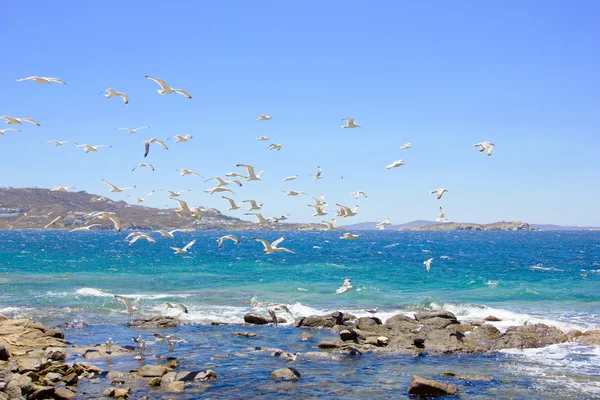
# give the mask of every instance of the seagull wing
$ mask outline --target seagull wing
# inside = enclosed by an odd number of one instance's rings
[[[118,187],[103,179],[102,179],[104,183],[111,187],[113,189],[119,189]]]
[[[144,157],[148,157],[147,156],[149,152],[150,147],[150,143],[151,142],[147,141],[145,143],[144,141],[145,148],[145,152]]]
[[[271,243],[265,239],[253,238],[253,240],[257,241],[263,244],[265,251],[272,250]]]
[[[250,176],[255,176],[255,174],[254,167],[250,165],[242,164],[238,164],[235,166],[246,168],[247,171]]]
[[[276,240],[270,244],[272,248],[277,248],[278,245],[284,241],[285,237],[283,236],[282,236]]]
[[[28,122],[35,125],[40,126],[40,124],[34,120],[30,118],[20,118],[20,120]]]
[[[171,89],[169,85],[163,80],[158,78],[155,78],[147,75],[144,77],[154,81],[158,84],[160,85],[163,90],[167,90]]]
[[[127,308],[127,310],[129,313],[133,313],[134,311],[132,304],[129,299],[126,298],[122,296],[116,295],[114,295],[114,298],[124,303]]]
[[[193,240],[183,247],[182,250],[186,250],[195,244],[196,240],[195,239]]]
[[[174,92],[182,95],[189,99],[193,98],[192,97],[187,91],[180,89],[173,89]]]

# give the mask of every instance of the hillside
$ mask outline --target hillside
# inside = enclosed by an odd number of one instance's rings
[[[41,229],[55,218],[61,216],[60,220],[53,226],[46,229],[70,229],[84,225],[86,221],[85,214],[96,211],[104,211],[115,212],[123,224],[123,229],[175,229],[190,225],[195,229],[275,229],[282,230],[291,229],[314,230],[323,228],[313,224],[300,224],[282,223],[259,226],[254,223],[219,214],[206,214],[195,221],[191,216],[178,217],[173,209],[159,209],[137,205],[132,205],[122,201],[90,202],[93,197],[101,197],[84,191],[72,192],[50,193],[49,189],[27,188],[0,188],[0,229]],[[99,223],[103,225],[101,228],[112,229],[110,221],[100,221],[96,220],[92,223]]]
[[[488,224],[458,223],[447,223],[406,229],[408,230],[417,231],[425,231],[423,230],[432,231],[534,231],[539,229],[533,227],[526,223],[518,221],[512,222],[499,222]]]
[[[402,230],[412,228],[417,228],[427,226],[441,224],[438,222],[423,220],[416,220],[402,224],[395,224],[390,226],[385,229],[388,230]],[[364,222],[366,223],[361,223],[345,225],[340,228],[350,230],[376,230],[376,226],[379,222]]]

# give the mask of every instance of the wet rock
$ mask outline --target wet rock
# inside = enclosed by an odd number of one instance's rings
[[[166,366],[168,370],[172,370],[178,368],[180,363],[179,360],[170,360],[166,365]]]
[[[47,374],[46,375],[43,380],[43,384],[47,386],[53,386],[55,385],[62,380],[62,375],[57,373],[53,373],[51,372]]]
[[[64,383],[68,386],[77,386],[79,382],[79,378],[76,373],[71,373],[66,375],[62,378],[62,379]]]
[[[470,322],[471,325],[476,326],[481,326],[486,322],[482,320],[474,320]]]
[[[142,317],[134,319],[134,320],[126,325],[138,328],[148,328],[152,329],[167,328],[174,328],[178,327],[182,324],[180,320],[176,318],[167,316],[154,316],[150,317]]]
[[[485,316],[484,321],[491,322],[498,322],[502,321],[502,319],[492,315],[490,315],[486,317]]]
[[[5,345],[1,344],[0,345],[0,361],[6,361],[10,358],[10,354],[8,350]]]
[[[307,352],[302,355],[303,359],[310,360],[324,360],[339,361],[340,359],[341,358],[333,354],[326,352]]]
[[[146,365],[139,370],[138,373],[139,376],[149,378],[157,377],[161,377],[167,373],[168,372],[166,367],[161,365]]]
[[[68,389],[64,388],[58,388],[54,390],[54,399],[57,400],[70,400],[74,399],[77,395],[76,393]]]
[[[175,372],[169,372],[162,376],[160,384],[162,387],[166,387],[169,383],[174,382],[176,379],[177,373]]]
[[[233,332],[232,335],[233,336],[245,337],[252,338],[258,337],[259,335],[253,332]]]
[[[282,351],[279,351],[272,353],[271,356],[275,357],[288,361],[293,361],[296,359],[296,355],[288,352]]]
[[[113,395],[112,397],[116,398],[127,399],[129,398],[129,394],[131,393],[131,389],[129,388],[119,388],[114,390]]]
[[[166,390],[169,392],[178,393],[184,392],[185,388],[185,383],[182,381],[175,381],[170,383],[169,383]]]
[[[340,333],[340,339],[343,341],[356,341],[357,339],[357,334],[353,331],[355,330],[342,330]]]
[[[426,397],[434,397],[452,395],[456,395],[458,392],[458,387],[454,385],[449,385],[439,382],[432,380],[425,379],[414,375],[412,381],[408,389],[408,393],[412,395]]]
[[[423,323],[425,320],[433,318],[443,318],[453,320],[457,320],[456,316],[452,313],[448,311],[443,310],[439,310],[437,311],[433,311],[417,313],[415,315],[415,319],[420,322]]]
[[[66,359],[67,355],[66,348],[62,347],[48,347],[45,351],[45,356],[49,359],[55,361],[63,361]]]
[[[148,383],[148,386],[153,387],[160,387],[162,378],[156,377],[151,379],[150,379]]]
[[[300,340],[303,341],[309,341],[313,339],[315,337],[311,334],[306,332],[302,332],[300,336]]]
[[[344,343],[340,340],[338,339],[336,340],[326,341],[322,341],[317,344],[318,348],[326,349],[330,349],[339,348],[342,343]]]
[[[212,370],[209,369],[205,371],[201,371],[197,373],[194,379],[196,381],[213,381],[217,379],[217,374]]]
[[[244,317],[244,322],[251,324],[262,325],[268,324],[271,320],[270,318],[264,315],[252,313],[247,313]]]
[[[566,334],[566,336],[570,339],[568,340],[572,340],[575,338],[583,335],[583,332],[579,330],[573,329],[574,330],[569,330]]]
[[[319,327],[331,328],[337,325],[344,325],[344,322],[352,321],[356,319],[355,315],[341,313],[340,311],[325,315],[313,315],[296,319],[295,325],[298,327],[316,328]]]
[[[11,353],[23,349],[31,350],[32,349],[42,349],[53,346],[60,347],[64,347],[66,342],[46,335],[46,330],[41,324],[25,319],[8,319],[0,322],[0,344],[9,345],[8,349]]]
[[[561,343],[568,341],[568,337],[563,332],[557,328],[548,326],[543,324],[532,324],[534,325],[515,326],[509,327],[501,337],[496,340],[496,349],[515,348],[535,348],[547,346],[552,344]]]
[[[576,337],[575,338],[574,340],[580,343],[588,345],[593,345],[600,346],[600,330],[590,330],[585,332],[581,335]]]
[[[54,387],[50,386],[48,387],[38,387],[28,396],[28,400],[41,400],[45,399],[52,398],[54,394]]]
[[[294,381],[303,378],[303,375],[299,371],[294,368],[282,368],[274,371],[270,373],[270,378],[277,380],[285,380],[290,381],[290,380]]]

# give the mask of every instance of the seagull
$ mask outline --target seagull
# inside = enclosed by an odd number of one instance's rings
[[[182,95],[189,99],[193,98],[192,97],[187,91],[180,89],[175,89],[169,86],[164,80],[146,75],[145,78],[147,78],[154,81],[162,87],[157,91],[161,95],[177,93]]]
[[[89,231],[90,229],[91,228],[95,226],[99,226],[102,224],[91,224],[86,226],[80,227],[73,229],[68,232],[69,233],[77,231]]]
[[[92,202],[107,202],[108,200],[109,199],[103,196],[102,196],[100,197],[93,197],[89,200]]]
[[[449,219],[445,218],[445,215],[441,206],[439,208],[439,218],[436,219],[436,221],[441,222],[448,222],[448,220]]]
[[[314,176],[314,180],[318,180],[323,178],[322,175],[321,167],[319,166],[317,166],[317,174],[313,175],[310,176]]]
[[[429,193],[434,194],[438,195],[437,196],[437,199],[440,200],[445,192],[449,191],[448,190],[444,188],[440,188],[433,190]]]
[[[304,192],[291,190],[285,191],[284,189],[282,192],[286,193],[286,196],[293,196],[304,195],[308,195]]]
[[[257,204],[255,200],[243,200],[242,203],[250,203],[250,207],[248,210],[248,211],[259,210],[261,209],[264,203]]]
[[[340,239],[347,240],[355,240],[359,238],[359,235],[357,234],[348,233],[344,233],[343,236],[340,237]]]
[[[238,173],[236,172],[229,172],[224,174],[226,175],[224,176],[229,177],[238,177],[247,180],[249,179],[249,177]]]
[[[386,165],[386,169],[390,169],[395,168],[402,166],[406,165],[405,164],[403,160],[397,160],[387,166]]]
[[[270,315],[272,319],[274,326],[278,326],[278,322],[276,314],[276,311],[284,311],[293,316],[292,314],[286,305],[280,304],[268,308],[268,312]]]
[[[129,195],[131,197],[135,197],[137,201],[138,204],[140,204],[144,202],[146,198],[153,194],[156,191],[152,190],[151,192],[146,195],[142,197],[137,197]]]
[[[255,139],[258,141],[267,141],[270,139],[266,136],[261,136]]]
[[[323,206],[327,204],[324,200],[324,196],[322,193],[319,198],[313,198],[315,202],[314,206]]]
[[[22,122],[28,122],[35,125],[40,126],[41,126],[39,123],[34,120],[30,118],[15,118],[7,116],[0,116],[0,118],[5,120],[8,124],[22,124]]]
[[[234,235],[232,234],[227,235],[221,237],[217,240],[218,244],[218,249],[221,249],[224,241],[226,240],[230,240],[234,242],[234,243],[238,245],[240,244],[240,240]]]
[[[275,150],[280,151],[282,147],[282,144],[279,144],[273,143],[266,149],[271,150]]]
[[[137,311],[137,306],[140,300],[140,297],[137,297],[133,302],[128,299],[125,297],[118,295],[114,295],[114,298],[119,301],[123,302],[127,308],[127,312],[128,312],[130,316],[136,311]],[[142,341],[141,337],[139,341]],[[137,340],[136,343],[140,343]]]
[[[342,126],[342,128],[360,128],[360,126],[359,125],[355,123],[354,118],[345,118],[341,120],[344,121],[346,121],[346,125]]]
[[[71,143],[75,145],[79,144],[70,140],[61,141],[51,140],[49,141],[45,142],[48,143],[52,143],[57,147],[62,146],[66,143]]]
[[[386,227],[392,225],[391,222],[389,218],[387,218],[387,219],[377,224],[376,227],[377,229],[384,230],[385,228]]]
[[[109,220],[113,223],[114,227],[114,229],[118,232],[120,232],[122,227],[121,222],[114,212],[110,212],[102,211],[100,212],[95,212],[88,215],[93,219],[107,220]]]
[[[378,311],[378,307],[373,308],[375,309],[365,309],[365,311],[372,314],[376,314]]]
[[[182,248],[173,247],[169,247],[173,250],[175,250],[175,253],[173,254],[183,254],[187,253],[187,249],[194,245],[196,241],[195,239],[194,239]]]
[[[166,190],[161,190],[169,193],[169,197],[178,197],[184,192],[189,191],[191,190],[183,190],[175,192],[176,191]],[[183,173],[182,175],[184,175]]]
[[[291,181],[297,179],[298,175],[293,175],[295,176],[290,176],[283,179],[283,181]]]
[[[146,157],[148,155],[150,147],[150,144],[155,143],[159,144],[162,147],[166,150],[170,150],[168,148],[163,141],[155,137],[153,138],[152,138],[143,142],[145,146],[145,152],[144,157]]]
[[[474,145],[474,147],[478,147],[479,152],[483,152],[485,151],[488,156],[491,156],[494,148],[496,146],[493,143],[485,141],[485,142],[478,143]]]
[[[178,216],[181,216],[181,214],[191,214],[192,212],[191,210],[185,201],[176,198],[172,198],[172,200],[174,200],[178,202],[180,206],[180,209],[176,210],[175,211]]]
[[[365,192],[363,191],[356,191],[358,192],[353,192],[352,194],[355,199],[359,199],[357,198],[362,195],[365,198],[367,198],[367,196]]]
[[[292,215],[290,214],[286,214],[279,217],[272,216],[268,218],[268,219],[274,223],[277,223],[281,221],[287,220],[289,215]]]
[[[246,180],[251,181],[261,180],[260,175],[265,171],[263,170],[257,173],[255,173],[254,167],[250,165],[244,164],[237,164],[236,167],[241,167],[246,169],[248,173],[248,177],[245,177]]]
[[[68,189],[75,189],[75,187],[73,186],[55,186],[54,188],[49,191],[50,192],[68,192]]]
[[[357,211],[359,207],[360,206],[355,206],[352,210],[348,207],[339,204],[335,204],[339,207],[338,213],[335,215],[341,216],[345,218],[357,215]]]
[[[423,263],[426,267],[427,272],[429,272],[430,271],[431,263],[432,262],[434,258],[429,258],[429,259],[423,262]]]
[[[226,181],[219,177],[214,177],[206,180],[203,182],[208,182],[212,180],[218,181],[216,182],[218,183],[217,186],[219,187],[226,186],[230,183],[236,183],[240,184],[237,186],[241,186],[241,183],[238,181]]]
[[[178,229],[174,229],[176,230],[169,231],[159,230],[154,232],[160,233],[162,238],[167,238],[174,239],[174,235],[172,235],[176,232],[180,232],[182,230]]]
[[[354,289],[349,278],[343,278],[343,283],[341,287],[336,290],[335,294],[340,294],[351,290]]]
[[[112,351],[112,347],[114,343],[113,344],[112,338],[108,337],[110,338],[105,342],[107,352],[111,352]]]
[[[46,77],[34,76],[24,78],[18,79],[15,80],[19,82],[22,81],[30,81],[28,80],[41,84],[51,84],[51,82],[54,82],[59,84],[66,85],[66,83],[62,80],[58,78]]]
[[[20,130],[12,128],[6,128],[8,129],[0,130],[0,135],[4,135],[6,131],[10,131],[21,132]]]
[[[109,89],[106,89],[107,94],[105,94],[106,99],[107,98],[118,97],[118,96],[122,97],[123,100],[125,104],[128,104],[129,101],[128,96],[127,94],[120,92],[117,91],[112,88],[107,88]],[[98,93],[100,94],[104,93],[102,92]]]
[[[409,142],[405,143],[402,147],[401,145],[400,150],[407,149],[411,148],[411,142]]]
[[[132,169],[133,172],[136,168],[141,167],[146,167],[150,168],[153,173],[155,170],[153,165],[148,163],[141,163]]]
[[[180,135],[175,135],[173,138],[175,139],[175,143],[186,142],[192,139],[193,138],[193,134],[189,134],[184,136]],[[172,138],[168,138],[169,141]]]
[[[179,308],[184,314],[188,314],[189,312],[187,308],[184,304],[179,304],[173,305],[172,303],[166,302],[166,309],[177,308]],[[155,338],[156,337],[162,340],[164,338],[168,340],[173,340],[174,337],[172,335],[164,336],[159,334],[155,334]]]
[[[82,144],[80,145],[74,145],[73,148],[75,148],[82,147],[85,153],[93,152],[97,152],[98,150],[98,148],[105,147],[113,147],[110,145],[103,145],[105,144],[98,145],[94,145],[94,146],[86,144]]]
[[[140,239],[146,239],[149,243],[153,244],[156,242],[155,239],[154,239],[148,235],[140,232],[134,232],[133,236],[130,242],[129,243],[130,246]]]
[[[331,222],[323,221],[321,222],[327,226],[326,230],[335,230],[337,229],[336,224],[336,220],[334,219],[332,219]]]
[[[419,327],[415,329],[413,329],[409,332],[412,333],[420,333],[423,327],[423,325],[419,325]]]
[[[185,169],[175,169],[180,172],[181,176],[190,175],[195,175],[204,178],[203,176],[198,173],[195,172],[191,170]]]
[[[258,221],[257,220],[257,224],[261,225],[270,223],[259,213],[246,213],[243,215],[252,215],[256,217]]]
[[[231,189],[220,187],[222,186],[219,186],[205,190],[203,191],[212,195],[213,194],[217,192],[227,192],[231,193],[235,195],[235,191],[234,193]]]
[[[133,189],[137,187],[136,185],[129,187],[120,188],[103,179],[101,180],[110,187],[110,192],[122,192],[125,190]]]
[[[328,215],[328,213],[324,211],[327,206],[327,205],[322,206],[308,205],[310,207],[314,208],[315,212],[316,213],[312,215],[313,217],[318,216],[323,216]]]
[[[63,217],[59,216],[57,217],[51,221],[51,222],[44,226],[44,230],[45,229],[49,227],[52,226],[61,218]]]
[[[228,209],[229,210],[237,210],[241,208],[241,202],[240,204],[236,204],[234,200],[228,197],[224,196],[221,197],[225,199],[229,202],[230,206]]]
[[[196,219],[197,219],[203,215],[208,212],[217,213],[215,214],[220,214],[222,213],[218,210],[214,208],[206,208],[192,207],[194,208],[190,208],[192,213],[192,216]]]
[[[266,114],[261,114],[257,119],[257,120],[262,121],[271,120],[272,118],[272,116],[264,115]]]
[[[145,126],[143,127],[139,127],[134,129],[124,128],[115,128],[121,130],[125,130],[129,132],[129,134],[135,134],[138,130],[147,129],[151,127],[149,126]]]
[[[281,236],[280,238],[272,242],[270,242],[266,240],[257,238],[253,238],[253,240],[257,241],[263,244],[264,248],[264,250],[263,250],[265,254],[271,254],[283,252],[287,252],[290,253],[295,254],[294,252],[284,247],[276,247],[284,240],[284,236]]]

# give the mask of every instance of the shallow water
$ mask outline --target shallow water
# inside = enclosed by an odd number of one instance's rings
[[[379,318],[426,309],[447,308],[463,320],[480,319],[491,314],[504,320],[495,324],[500,330],[515,324],[542,322],[564,329],[600,329],[600,232],[366,232],[356,241],[339,241],[340,232],[285,232],[284,245],[298,254],[262,255],[262,246],[250,238],[256,236],[274,240],[280,235],[276,232],[238,232],[242,245],[225,242],[223,250],[216,249],[216,239],[224,233],[215,231],[182,233],[174,240],[159,239],[155,245],[140,241],[130,247],[123,239],[125,235],[112,232],[20,232],[0,231],[0,312],[13,316],[31,316],[49,325],[77,319],[93,325],[81,331],[68,331],[68,338],[74,343],[102,343],[110,336],[121,344],[131,344],[130,338],[139,332],[123,325],[129,319],[112,295],[141,296],[140,313],[174,315],[175,310],[165,310],[164,302],[185,303],[191,312],[181,318],[191,324],[176,331],[189,342],[176,348],[175,356],[185,359],[186,369],[215,369],[220,379],[202,389],[205,396],[245,397],[248,393],[300,397],[369,395],[376,398],[404,396],[412,375],[420,375],[458,384],[466,398],[600,398],[600,355],[597,348],[573,344],[556,345],[544,350],[506,351],[495,355],[430,357],[380,356],[345,357],[340,361],[310,361],[300,358],[294,364],[306,377],[296,384],[272,382],[268,372],[289,363],[266,354],[242,350],[248,347],[278,347],[291,352],[313,351],[317,342],[299,342],[300,330],[288,326],[270,327],[209,326],[209,322],[239,323],[246,312],[264,312],[268,304],[287,303],[295,317],[341,310],[360,316],[368,314],[362,309],[380,306]],[[447,369],[465,375],[485,375],[490,381],[468,381],[438,376]],[[180,247],[194,237],[197,241],[187,256],[174,256],[168,246]],[[112,368],[124,371],[139,365],[134,358],[115,359]],[[338,296],[333,294],[345,277],[351,278],[356,289]],[[231,332],[241,330],[259,332],[260,338],[231,338]],[[431,272],[427,273],[422,261],[433,257]],[[210,360],[217,354],[230,354],[226,359]],[[152,356],[167,350],[150,348]],[[334,337],[329,332],[318,332],[324,337]]]

